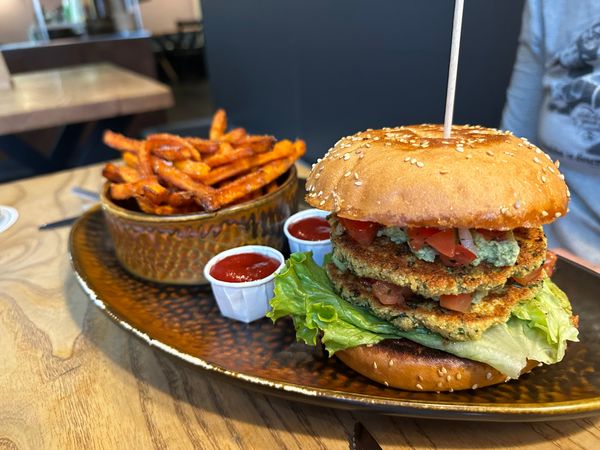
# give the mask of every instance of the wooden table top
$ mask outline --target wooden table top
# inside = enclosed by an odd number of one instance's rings
[[[74,123],[165,109],[173,106],[173,97],[169,87],[152,79],[108,63],[104,63],[18,74],[12,76],[13,88],[0,90],[0,135]]]
[[[210,379],[200,370],[148,346],[114,323],[87,299],[72,273],[67,253],[68,227],[38,232],[39,224],[78,214],[82,211],[82,201],[71,194],[73,185],[95,190],[101,186],[100,164],[0,186],[0,204],[16,207],[21,215],[15,225],[0,236],[0,448],[36,449],[105,448],[167,448],[264,449],[268,448],[315,449],[347,449],[349,437],[356,421],[361,421],[383,448],[490,448],[495,447],[532,448],[600,448],[600,417],[548,423],[481,423],[397,418],[316,407],[255,393],[227,383]]]

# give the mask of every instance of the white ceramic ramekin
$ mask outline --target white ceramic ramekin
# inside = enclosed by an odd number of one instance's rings
[[[307,209],[297,213],[288,218],[284,224],[284,233],[288,240],[289,246],[292,253],[312,251],[314,261],[319,265],[323,265],[324,256],[332,251],[331,241],[330,239],[315,241],[303,240],[291,235],[288,229],[290,225],[300,220],[310,217],[320,217],[324,218],[328,216],[330,212],[317,209]]]
[[[274,297],[274,276],[284,265],[285,259],[279,251],[271,247],[255,245],[249,245],[231,249],[220,253],[210,259],[204,269],[204,276],[210,283],[220,311],[223,316],[247,323],[262,318],[270,309],[269,301]],[[226,257],[242,253],[258,253],[275,259],[281,263],[276,271],[263,279],[239,283],[222,281],[214,278],[210,273],[211,268]]]

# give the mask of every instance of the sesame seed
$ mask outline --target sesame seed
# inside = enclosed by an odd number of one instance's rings
[[[357,186],[361,186],[363,184],[362,181],[355,181],[354,185],[355,184]]]
[[[418,162],[416,163],[417,167],[421,168],[424,167],[424,163],[422,162]]]
[[[541,213],[543,217],[544,217],[548,216],[548,212],[544,210],[541,212]]]
[[[559,174],[559,178],[560,176],[561,180],[565,180],[563,179],[565,178],[563,174]]]
[[[542,175],[541,177],[541,181],[544,183],[546,183],[547,179],[547,177]]]
[[[354,177],[357,181],[359,178],[358,174],[356,171],[354,174]]]
[[[534,157],[533,160],[535,163],[540,164],[541,162],[539,158],[538,157]]]
[[[373,344],[367,344],[366,347],[369,348],[373,347]]]
[[[460,147],[457,146],[455,149],[456,151],[461,153],[464,152],[464,148]]]
[[[560,161],[558,160],[555,161],[555,165],[558,169],[560,166]]]
[[[555,215],[556,219],[557,218],[561,217],[562,213],[560,212],[556,212]]]
[[[315,178],[318,179],[320,177],[321,173],[319,172],[315,174]]]
[[[393,366],[394,365],[394,361],[393,359],[389,361],[388,364],[389,366]]]
[[[416,386],[417,389],[422,390],[423,390],[423,386],[421,384],[417,383]]]
[[[389,383],[386,381],[384,381],[384,385],[387,387],[389,387]]]
[[[366,148],[370,148],[372,146],[368,143],[366,144],[365,145]]]
[[[319,204],[321,206],[325,204],[325,200],[321,200]]]
[[[345,153],[343,156],[344,161],[345,160],[348,160],[350,158],[350,154],[349,153]]]
[[[410,158],[412,159],[410,160],[411,164],[416,164],[417,162],[418,161],[414,158]]]
[[[375,141],[379,141],[380,139],[380,137],[374,137],[373,140]]]
[[[490,380],[492,378],[492,374],[491,372],[487,372],[486,375],[486,379]]]
[[[543,152],[538,148],[536,148],[535,151],[537,154],[541,154]]]
[[[450,393],[454,392],[454,390],[455,389],[451,388],[449,390]]]
[[[514,205],[515,210],[516,209],[519,209],[521,207],[521,203],[520,200],[517,200]]]
[[[417,376],[418,381],[423,381],[423,377],[420,375]]]
[[[446,174],[450,173],[447,171],[449,170],[440,170],[439,173],[443,175]]]
[[[443,374],[446,374],[447,373],[447,369],[444,367],[442,367],[441,370]]]
[[[375,369],[379,368],[377,366],[377,364],[374,360],[373,363],[373,368]]]
[[[447,375],[446,379],[449,383],[451,380],[451,376],[449,375]]]
[[[507,376],[504,381],[505,383],[509,381],[510,381],[511,378]]]
[[[506,207],[501,207],[500,210],[501,214],[505,214],[507,213],[509,209]]]
[[[405,162],[409,162],[411,159],[411,157],[407,156],[409,157],[405,157],[404,160]]]
[[[478,384],[473,384],[472,389],[477,389],[478,388]]]
[[[544,364],[541,362],[539,362],[537,366],[538,367],[540,367]]]
[[[353,172],[349,171],[345,173],[344,176],[345,177],[347,177],[351,175],[352,173]]]
[[[390,146],[393,145],[389,142],[385,142],[385,146]]]
[[[550,166],[548,166],[548,170],[552,173],[555,174],[555,170]]]
[[[318,192],[317,196],[320,196],[318,197],[322,196],[323,192],[322,190]]]
[[[493,151],[489,150],[488,151],[487,149],[486,154],[490,156],[494,156],[494,155]]]
[[[438,382],[437,384],[438,385],[436,386],[441,388],[443,385],[443,383],[442,382]]]

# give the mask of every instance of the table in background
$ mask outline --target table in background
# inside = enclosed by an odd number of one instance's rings
[[[68,228],[39,232],[37,225],[81,212],[81,201],[69,192],[74,185],[97,190],[101,186],[100,164],[4,185],[0,188],[0,203],[16,207],[21,215],[17,223],[0,237],[0,447],[25,449],[52,448],[256,448],[346,449],[355,421],[360,420],[384,448],[404,447],[473,448],[600,448],[600,417],[556,422],[524,423],[490,423],[419,420],[337,410],[296,403],[256,393],[209,377],[201,370],[150,347],[114,323],[87,299],[72,273],[67,252]]]
[[[85,162],[85,152],[99,142],[104,128],[123,129],[134,114],[167,109],[173,105],[173,97],[169,87],[152,79],[107,63],[102,63],[16,74],[12,76],[13,89],[0,91],[0,148],[12,158],[40,173],[62,168],[73,154],[82,153],[81,160]],[[14,134],[23,132],[53,127],[65,126],[63,133],[54,145],[54,151],[46,158]],[[99,120],[96,127],[82,142],[83,124]]]

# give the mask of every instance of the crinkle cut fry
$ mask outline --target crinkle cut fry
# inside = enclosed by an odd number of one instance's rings
[[[218,206],[215,201],[215,190],[212,188],[194,180],[182,171],[174,167],[168,165],[159,159],[155,159],[154,167],[159,177],[171,185],[180,189],[190,191],[194,193],[195,201],[207,211],[213,211],[218,208]]]
[[[129,138],[119,133],[114,132],[110,130],[105,130],[103,137],[103,142],[108,146],[116,150],[128,152],[137,153],[144,143],[144,141]]]
[[[224,135],[227,128],[227,117],[225,111],[222,109],[218,109],[215,114],[214,114],[209,133],[209,140],[217,140]]]
[[[231,203],[245,196],[254,191],[259,189],[273,181],[288,170],[295,160],[294,155],[286,158],[275,160],[261,167],[256,171],[232,181],[218,189],[216,193],[216,199],[217,207],[222,207]]]

